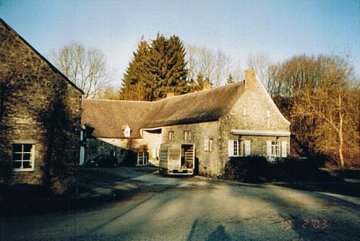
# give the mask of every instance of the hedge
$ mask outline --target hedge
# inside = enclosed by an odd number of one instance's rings
[[[319,168],[324,166],[325,159],[321,156],[317,156],[305,158],[296,158],[292,157],[275,159],[269,162],[266,157],[256,156],[251,156],[247,157],[232,157],[225,166],[225,170],[224,179],[237,180],[246,182],[257,183],[275,181],[318,181],[329,180],[329,175],[319,170]]]

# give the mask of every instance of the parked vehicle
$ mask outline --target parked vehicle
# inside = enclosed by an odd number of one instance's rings
[[[87,167],[116,167],[118,163],[116,162],[118,162],[116,157],[108,155],[100,155],[88,160],[85,165]]]
[[[192,144],[185,144],[165,143],[161,145],[160,152],[160,163],[159,170],[160,174],[165,175],[193,175],[195,166],[195,146]]]

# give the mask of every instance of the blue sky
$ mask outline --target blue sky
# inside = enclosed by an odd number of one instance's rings
[[[52,49],[57,49],[73,41],[78,41],[89,47],[95,47],[101,50],[107,56],[108,68],[115,71],[112,81],[113,85],[120,85],[122,75],[135,50],[138,43],[142,36],[147,40],[155,38],[158,32],[168,36],[175,34],[181,38],[185,44],[192,44],[216,50],[221,49],[229,55],[235,62],[239,60],[244,70],[248,54],[264,53],[270,56],[274,62],[280,62],[292,56],[305,53],[309,55],[339,53],[350,50],[353,58],[352,63],[360,76],[360,0],[338,0],[334,1],[316,0],[201,0],[145,0],[141,1],[109,0],[67,0],[61,1],[51,0],[0,0],[0,16],[42,54],[48,55]]]

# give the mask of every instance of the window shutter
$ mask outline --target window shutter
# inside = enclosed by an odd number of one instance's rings
[[[228,140],[228,156],[230,157],[234,156],[234,140]]]
[[[244,154],[245,156],[249,156],[251,153],[251,144],[250,140],[244,140],[244,148],[245,146],[244,150]]]
[[[281,144],[281,157],[283,157],[283,158],[287,157],[287,141],[282,141]]]
[[[267,157],[271,157],[271,141],[266,141],[266,151]]]

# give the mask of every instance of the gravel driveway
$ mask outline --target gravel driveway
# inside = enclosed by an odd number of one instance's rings
[[[121,191],[136,190],[141,190],[126,198],[89,209],[83,209],[40,215],[34,215],[22,217],[1,217],[1,240],[42,240],[46,241],[57,240],[69,241],[94,240],[182,240],[186,241],[247,240],[360,240],[360,198],[316,192],[301,191],[285,187],[270,185],[255,185],[213,180],[199,177],[185,178],[161,177],[154,173],[135,171],[134,175],[130,174],[132,170],[128,168],[125,179],[119,174],[110,174],[116,170],[108,170],[98,171],[104,175],[120,176],[113,183],[113,189],[121,195]],[[103,188],[109,189],[110,179]]]

